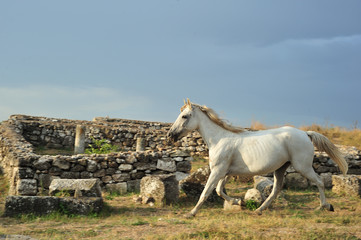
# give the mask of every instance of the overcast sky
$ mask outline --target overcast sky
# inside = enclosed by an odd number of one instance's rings
[[[23,114],[52,117],[90,120],[96,116],[170,122],[174,121],[185,98],[202,105],[207,105],[234,124],[246,127],[255,119],[269,126],[288,124],[296,125],[329,124],[351,127],[357,120],[361,126],[361,0],[304,0],[300,1],[286,0],[231,1],[195,0],[94,1],[88,0],[37,1],[19,1],[0,1],[0,121],[5,120],[12,114]]]

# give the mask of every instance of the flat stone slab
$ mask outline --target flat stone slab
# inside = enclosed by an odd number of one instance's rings
[[[361,175],[345,175],[347,176],[339,175],[333,175],[332,178],[332,185],[333,183],[332,191],[338,194],[355,196],[361,198]]]
[[[53,196],[64,193],[68,196],[85,197],[102,197],[101,192],[100,183],[99,179],[54,179],[51,183],[49,187],[49,195]]]
[[[103,199],[98,197],[90,198],[62,198],[46,196],[8,196],[6,199],[4,216],[12,217],[24,214],[45,215],[58,211],[66,214],[83,215],[87,215],[91,213],[98,213],[101,211],[103,204]]]

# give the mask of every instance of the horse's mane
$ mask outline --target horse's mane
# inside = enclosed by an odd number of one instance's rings
[[[204,113],[205,113],[208,118],[213,122],[219,126],[225,129],[234,133],[239,133],[247,131],[245,128],[237,127],[233,126],[225,121],[226,120],[221,119],[216,112],[212,109],[206,106],[202,106],[197,104],[191,103],[191,105],[185,104],[181,109],[182,112],[187,106],[196,107]]]

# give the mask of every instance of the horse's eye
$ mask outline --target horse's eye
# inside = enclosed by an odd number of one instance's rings
[[[183,115],[182,117],[183,119],[187,119],[188,117],[188,115]]]

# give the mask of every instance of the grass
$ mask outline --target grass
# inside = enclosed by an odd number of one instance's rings
[[[151,207],[134,203],[132,199],[136,194],[108,194],[104,196],[105,206],[100,214],[88,216],[77,216],[55,213],[45,216],[26,215],[16,218],[8,218],[0,217],[0,233],[26,235],[39,239],[290,239],[357,239],[361,237],[361,199],[347,196],[340,197],[330,191],[326,191],[327,199],[335,206],[335,212],[315,210],[319,203],[317,190],[311,188],[306,190],[284,190],[269,210],[264,211],[263,215],[259,216],[252,211],[245,208],[241,211],[231,212],[223,210],[222,203],[208,203],[203,206],[197,216],[191,219],[184,218],[183,215],[191,210],[195,203],[182,194],[178,203],[170,206],[162,207]],[[240,183],[232,180],[227,186],[227,192],[232,196],[245,194],[246,189],[251,186],[247,183]]]

